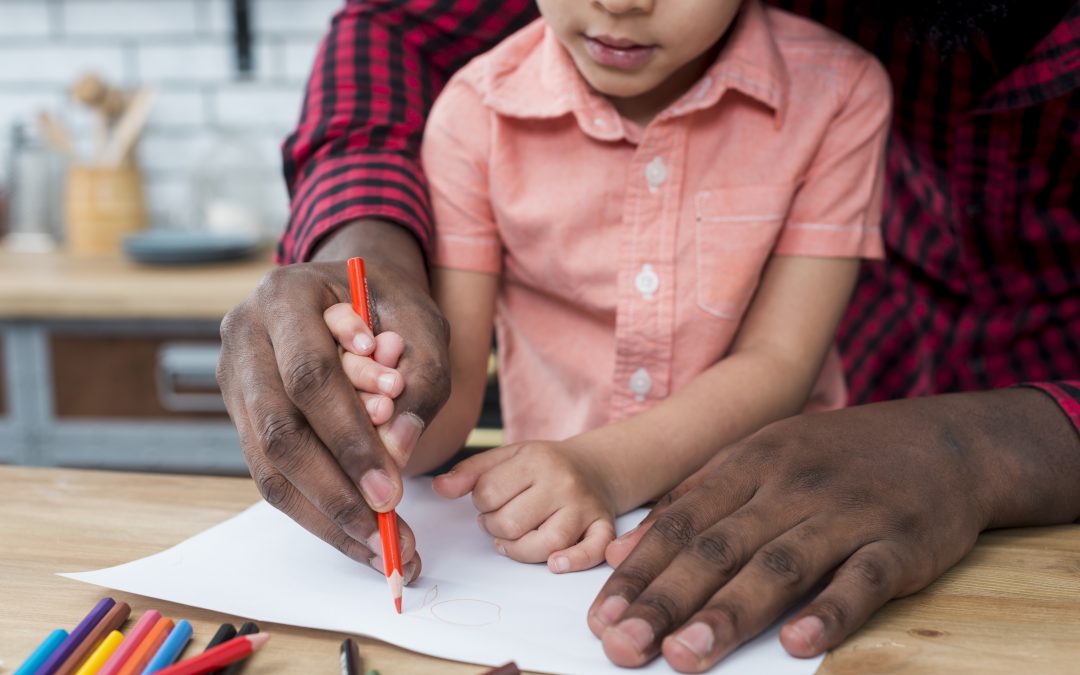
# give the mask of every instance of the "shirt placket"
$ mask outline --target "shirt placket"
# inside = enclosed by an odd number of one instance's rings
[[[652,123],[645,131],[629,167],[623,210],[618,266],[618,295],[615,332],[615,361],[611,420],[623,419],[647,409],[670,393],[675,313],[675,257],[677,229],[686,147],[686,127],[675,118]]]

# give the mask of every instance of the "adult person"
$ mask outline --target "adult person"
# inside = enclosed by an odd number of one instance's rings
[[[682,487],[652,528],[611,544],[608,560],[622,563],[595,602],[588,619],[614,662],[634,666],[660,653],[681,671],[705,670],[825,578],[830,581],[781,633],[790,652],[810,656],[838,644],[888,599],[920,589],[961,558],[984,528],[1068,522],[1080,512],[1080,215],[1073,187],[1080,172],[1080,61],[1080,4],[917,0],[889,9],[872,2],[789,0],[776,3],[839,29],[880,57],[894,81],[896,106],[888,167],[890,186],[885,215],[886,263],[866,268],[838,336],[854,404],[903,399],[782,421],[727,449]],[[527,0],[395,3],[353,0],[338,15],[313,70],[300,125],[284,147],[294,212],[280,249],[281,262],[313,261],[279,269],[225,319],[220,380],[253,475],[268,500],[357,560],[372,560],[373,508],[386,511],[401,497],[397,467],[446,397],[446,329],[429,297],[423,260],[431,224],[416,151],[426,109],[449,73],[536,15]],[[406,382],[391,421],[376,432],[344,376],[320,313],[348,296],[339,260],[356,254],[368,257],[377,331],[396,330],[407,345],[398,367]],[[407,575],[420,571],[412,538],[406,534]],[[629,10],[648,11],[651,0],[626,0]]]

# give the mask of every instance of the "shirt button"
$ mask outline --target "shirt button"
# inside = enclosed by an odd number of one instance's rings
[[[652,381],[647,371],[643,368],[639,368],[631,377],[629,383],[629,387],[631,391],[635,396],[635,400],[639,401],[643,401],[651,389],[652,385]]]
[[[656,157],[645,167],[645,177],[651,191],[655,192],[668,178],[668,171],[664,163],[660,157]]]
[[[658,290],[660,282],[659,277],[650,264],[644,264],[641,270],[635,277],[635,288],[647,299],[651,299],[654,293]]]

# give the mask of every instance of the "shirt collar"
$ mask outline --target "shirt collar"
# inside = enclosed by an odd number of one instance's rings
[[[541,21],[526,31],[533,33],[532,40],[523,35],[517,48],[501,52],[489,71],[492,80],[484,102],[500,114],[525,119],[542,119],[574,114],[583,132],[599,140],[620,140],[626,136],[622,122],[611,103],[591,90],[576,68],[572,59],[555,36]],[[772,109],[778,126],[782,123],[787,101],[789,84],[787,68],[770,29],[768,15],[759,0],[748,0],[740,12],[717,59],[702,78],[678,100],[658,116],[657,120],[681,116],[716,105],[728,90],[736,90]]]
[[[1080,86],[1080,59],[1076,58],[1075,46],[1080,40],[1080,2],[1073,4],[1071,8],[1052,30],[1033,50],[1021,64],[993,87],[982,99],[974,112],[981,113],[1021,108],[1038,104],[1069,92]]]

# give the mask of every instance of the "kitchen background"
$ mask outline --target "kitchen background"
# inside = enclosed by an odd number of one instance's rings
[[[80,157],[88,157],[93,143],[94,113],[71,98],[71,86],[81,76],[93,72],[108,84],[129,89],[148,86],[158,91],[143,137],[137,147],[137,161],[142,170],[150,224],[156,228],[190,229],[204,226],[205,187],[236,168],[243,174],[223,177],[242,183],[231,190],[256,212],[262,233],[276,237],[287,216],[286,191],[280,175],[279,144],[296,121],[303,89],[317,46],[341,0],[248,0],[251,64],[248,73],[239,69],[234,0],[0,0],[0,186],[10,185],[16,124],[38,137],[37,111],[48,111],[69,128]],[[58,210],[49,227],[60,229]]]
[[[239,442],[215,379],[221,318],[252,291],[272,266],[271,245],[286,223],[288,204],[280,168],[280,145],[295,123],[317,45],[343,0],[0,0],[0,463],[192,472],[245,473]],[[467,446],[480,449],[501,444],[497,381],[492,364],[484,413]]]

